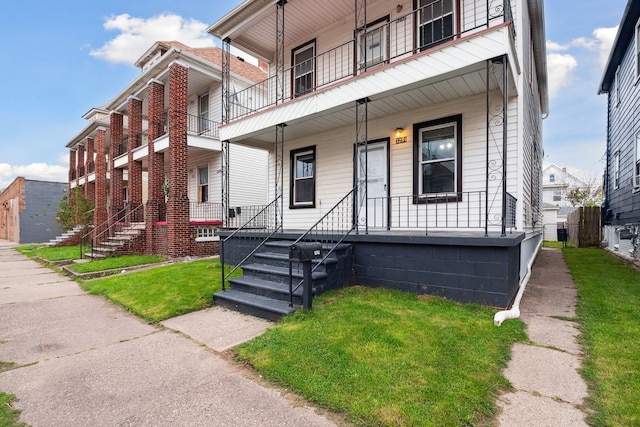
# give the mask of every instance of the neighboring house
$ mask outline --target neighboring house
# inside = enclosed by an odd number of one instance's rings
[[[587,184],[568,172],[565,167],[561,168],[554,164],[546,164],[543,170],[543,202],[551,204],[560,207],[565,207],[572,206],[571,202],[567,199],[567,194],[570,190],[575,188],[592,190]]]
[[[33,180],[17,177],[0,195],[0,238],[20,243],[40,243],[47,242],[54,237],[61,231],[60,226],[56,219],[62,197],[66,192],[68,186],[64,183]]]
[[[547,203],[543,203],[543,212],[544,234],[544,241],[557,241],[558,239],[557,233],[558,225],[558,213],[560,209],[558,206]]]
[[[628,257],[639,258],[638,237],[640,230],[640,121],[637,116],[640,105],[640,87],[637,82],[640,77],[640,1],[628,0],[599,89],[599,94],[606,93],[608,109],[607,132],[607,160],[604,185],[605,201],[603,205],[603,236],[608,248],[617,251]]]
[[[136,242],[129,242],[119,252],[142,252],[162,254],[174,258],[196,255],[211,255],[217,253],[217,240],[214,231],[221,226],[223,218],[231,216],[240,220],[265,205],[267,199],[268,153],[264,150],[243,146],[236,146],[224,151],[218,132],[221,119],[222,79],[222,50],[218,48],[192,48],[175,41],[156,43],[134,64],[141,69],[141,74],[105,105],[91,110],[83,117],[90,123],[66,145],[70,150],[69,188],[82,186],[85,196],[95,204],[93,242],[95,253],[102,241],[124,225],[139,230]],[[266,70],[234,57],[227,63],[229,72],[238,88],[248,87],[266,78]],[[222,195],[229,203],[230,212],[222,214]],[[234,167],[233,174],[225,173],[223,168]]]
[[[222,144],[256,146],[271,150],[270,207],[263,233],[265,243],[255,243],[255,251],[276,251],[275,239],[324,241],[323,258],[348,244],[352,253],[343,283],[390,287],[421,293],[439,294],[449,298],[504,307],[511,303],[542,240],[542,119],[548,108],[543,0],[498,1],[462,0],[413,1],[289,0],[267,4],[261,0],[246,0],[210,27],[208,31],[222,40],[226,59],[232,46],[269,64],[269,79],[246,89],[233,91],[233,78],[223,75],[223,124],[220,129]],[[225,262],[236,265],[253,252],[237,232],[223,243]],[[255,255],[241,265],[246,276],[259,269]],[[235,281],[227,295],[247,299]],[[338,285],[330,278],[316,290]],[[262,258],[277,258],[272,252]]]

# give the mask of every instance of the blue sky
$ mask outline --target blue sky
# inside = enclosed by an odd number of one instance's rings
[[[194,47],[211,46],[218,42],[206,33],[206,28],[238,4],[240,0],[221,2],[148,0],[88,2],[62,0],[55,2],[8,2],[0,15],[0,39],[2,43],[0,91],[0,189],[5,187],[17,177],[67,182],[69,152],[64,145],[85,127],[84,113],[109,101],[140,73],[133,63],[155,40],[177,40]],[[604,64],[627,0],[608,0],[605,8],[601,0],[550,0],[545,2],[546,29],[551,96],[549,117],[544,120],[545,161],[554,163],[582,176],[595,177],[602,174],[606,135],[606,96],[596,94]]]

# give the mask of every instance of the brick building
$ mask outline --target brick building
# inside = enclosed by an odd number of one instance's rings
[[[69,189],[82,186],[85,196],[95,202],[93,249],[101,243],[98,236],[110,236],[115,226],[136,224],[139,234],[137,241],[121,252],[142,252],[162,254],[172,258],[217,253],[217,238],[213,233],[231,216],[237,222],[266,203],[268,151],[244,146],[223,146],[219,138],[222,109],[222,50],[218,48],[191,48],[178,41],[156,42],[135,64],[142,73],[110,101],[101,107],[90,110],[84,117],[90,123],[66,145],[70,149]],[[266,70],[235,57],[231,61],[230,70],[235,86],[240,89],[254,84],[266,78]],[[223,156],[235,165],[233,176],[224,167]],[[230,205],[222,207],[223,194]]]
[[[19,243],[40,243],[48,241],[56,236],[60,230],[60,226],[56,220],[56,216],[62,196],[66,193],[67,187],[66,183],[31,180],[18,176],[0,195],[0,239],[5,239]]]

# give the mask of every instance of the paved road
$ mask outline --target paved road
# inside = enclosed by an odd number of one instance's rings
[[[278,426],[332,426],[336,424],[293,397],[255,381],[224,358],[221,352],[264,331],[271,323],[218,308],[209,309],[172,319],[157,327],[150,325],[99,297],[88,295],[74,282],[17,253],[7,241],[0,241],[0,360],[14,362],[21,367],[0,373],[0,390],[17,396],[16,408],[22,411],[20,420],[32,426]]]

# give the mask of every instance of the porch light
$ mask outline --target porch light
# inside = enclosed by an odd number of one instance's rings
[[[407,137],[406,136],[402,136],[402,134],[404,131],[404,129],[400,127],[397,127],[394,131],[396,136],[395,143],[398,144],[404,143],[407,141]]]

